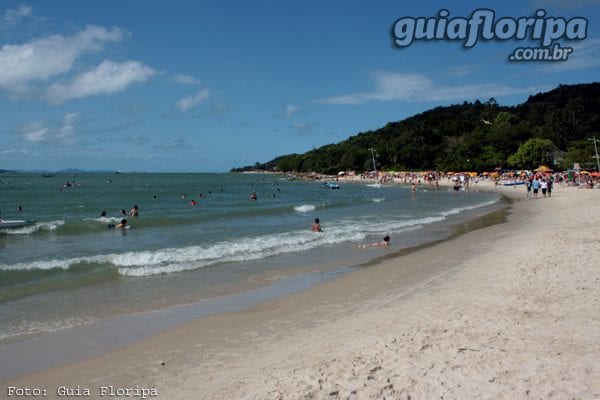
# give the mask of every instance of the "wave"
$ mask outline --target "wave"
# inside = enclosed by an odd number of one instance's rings
[[[36,222],[35,224],[20,228],[14,229],[5,230],[4,233],[11,235],[26,235],[35,233],[40,232],[49,232],[54,231],[65,224],[65,220],[56,220],[58,221],[40,222]]]
[[[300,212],[308,212],[316,210],[317,207],[313,205],[307,204],[308,205],[295,206],[294,209],[295,211]]]
[[[324,234],[317,234],[303,230],[286,232],[281,234],[239,238],[234,240],[227,240],[206,245],[196,245],[179,248],[166,248],[155,250],[148,250],[60,259],[26,262],[14,264],[0,264],[0,271],[5,272],[16,271],[86,269],[86,268],[103,267],[115,268],[120,275],[138,277],[172,273],[202,268],[220,263],[256,260],[279,255],[304,251],[345,242],[354,242],[362,240],[370,235],[397,234],[420,229],[427,225],[445,220],[448,216],[494,204],[497,201],[489,201],[469,206],[459,207],[439,212],[433,215],[416,218],[374,221],[367,218],[339,220],[336,224],[326,228]]]
[[[476,204],[469,206],[459,207],[444,211],[443,211],[438,214],[444,216],[454,215],[458,214],[464,211],[468,211],[488,206],[495,204],[498,200],[492,200],[485,202]]]
[[[80,266],[100,264],[118,269],[119,274],[127,276],[145,276],[169,273],[200,268],[224,262],[236,262],[260,259],[277,255],[308,250],[313,248],[345,241],[352,241],[364,239],[365,234],[360,232],[347,232],[343,229],[338,229],[336,233],[333,229],[329,235],[317,235],[311,232],[289,232],[285,234],[254,237],[247,237],[234,241],[224,241],[205,246],[191,246],[180,248],[168,248],[157,250],[136,251],[117,254],[107,254],[61,259],[28,262],[6,265],[0,264],[0,271],[16,271],[47,270],[60,269],[65,270]]]
[[[372,198],[371,201],[377,203],[384,202],[387,200],[384,198]]]

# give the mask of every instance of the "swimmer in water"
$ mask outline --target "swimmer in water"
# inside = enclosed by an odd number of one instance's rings
[[[359,248],[363,248],[380,247],[384,247],[389,246],[390,242],[390,237],[386,235],[381,242],[379,242],[371,244],[364,244],[358,245]]]

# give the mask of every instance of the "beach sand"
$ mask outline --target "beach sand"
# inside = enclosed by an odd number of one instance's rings
[[[600,399],[600,191],[556,187],[551,199],[525,200],[525,188],[497,187],[483,182],[478,184],[517,198],[507,223],[476,230],[398,258],[391,258],[303,291],[241,311],[207,316],[95,358],[12,379],[1,384],[2,396],[7,396],[7,386],[47,389],[45,398],[77,398],[55,394],[60,386],[90,390],[91,398],[108,398],[99,396],[101,386],[112,386],[114,391],[130,388],[156,389],[158,399],[550,399]],[[117,398],[143,398],[133,395]]]

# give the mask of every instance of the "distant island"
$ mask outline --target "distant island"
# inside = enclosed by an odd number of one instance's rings
[[[550,91],[530,96],[524,103],[511,107],[499,105],[495,99],[491,98],[485,102],[477,101],[448,106],[440,106],[397,122],[391,122],[374,131],[361,132],[339,143],[326,145],[302,154],[292,154],[280,156],[270,161],[230,170],[236,172],[256,170],[266,171],[313,172],[335,175],[339,171],[366,171],[374,169],[371,148],[376,156],[377,169],[394,170],[489,171],[495,168],[533,168],[543,164],[562,169],[572,168],[578,162],[582,168],[595,169],[596,165],[594,146],[590,138],[600,139],[600,82],[573,85],[561,85]]]

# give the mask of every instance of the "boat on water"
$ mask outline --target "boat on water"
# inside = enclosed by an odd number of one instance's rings
[[[505,186],[513,186],[522,185],[526,183],[522,180],[518,180],[516,181],[505,181],[501,183]]]
[[[19,228],[35,224],[35,221],[21,220],[0,220],[0,229],[8,229]]]

